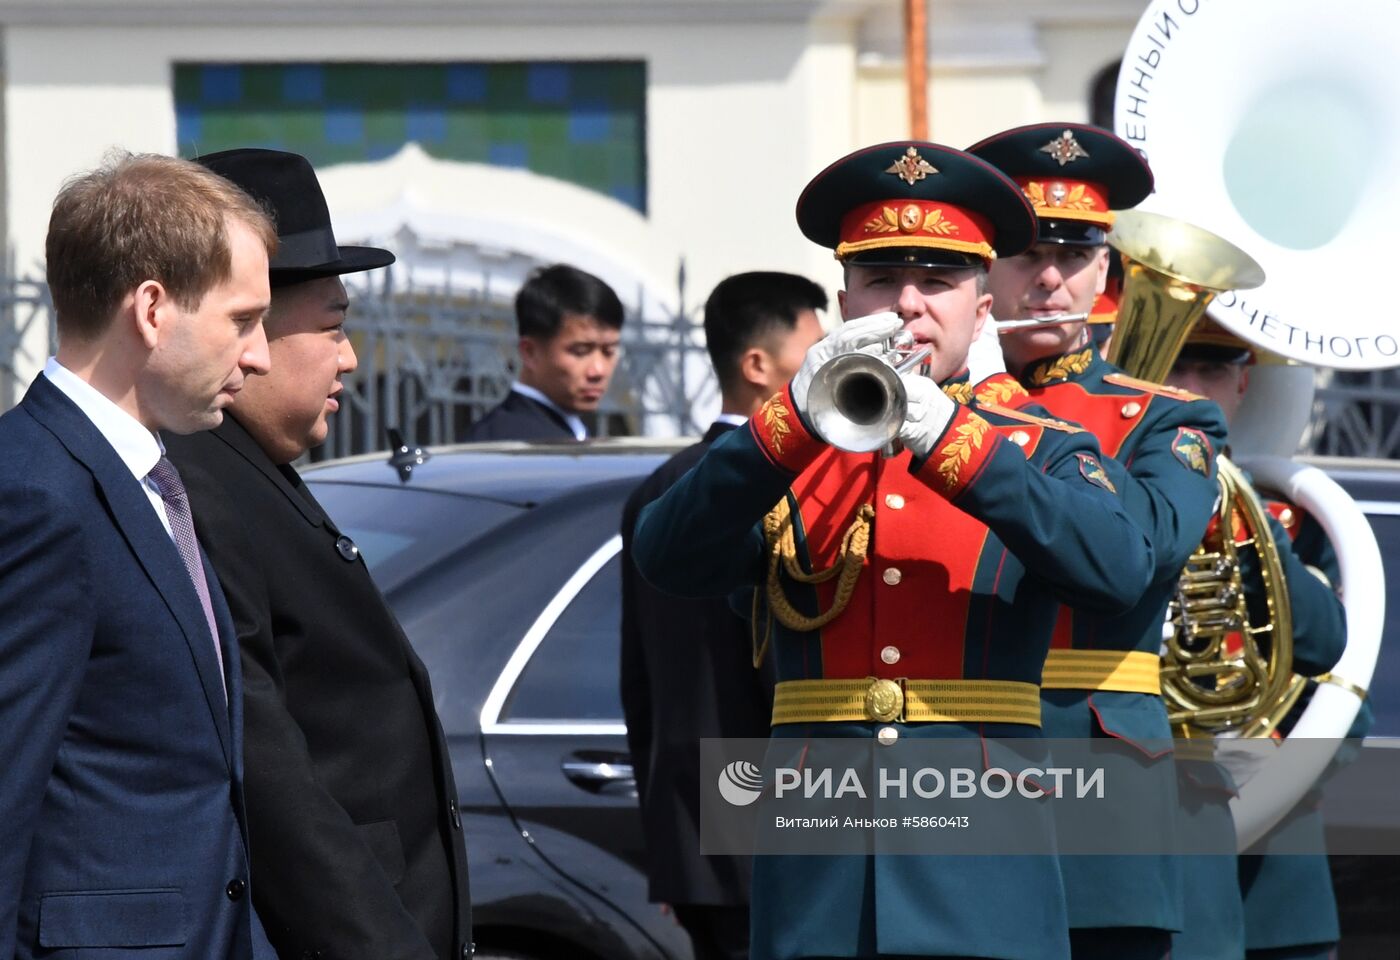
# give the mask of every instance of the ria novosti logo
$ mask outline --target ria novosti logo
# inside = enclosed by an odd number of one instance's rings
[[[758,799],[762,792],[763,786],[762,771],[755,765],[747,761],[735,761],[726,765],[721,771],[718,778],[718,788],[721,795],[731,805],[746,806]]]

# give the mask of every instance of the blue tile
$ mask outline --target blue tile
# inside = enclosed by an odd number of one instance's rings
[[[375,142],[368,145],[365,150],[365,159],[371,161],[381,160],[392,156],[398,152],[403,145],[398,143]]]
[[[447,67],[446,80],[447,94],[449,101],[463,103],[481,103],[487,98],[487,72],[484,65],[474,64],[454,64]]]
[[[640,187],[635,184],[614,184],[608,191],[609,196],[637,210],[643,210],[642,200]]]
[[[338,145],[357,144],[363,142],[365,135],[363,115],[359,107],[352,105],[335,105],[327,107],[324,122],[325,137],[328,143]]]
[[[568,135],[571,142],[578,143],[597,143],[606,141],[611,133],[610,112],[605,104],[579,104],[570,111],[568,125]]]
[[[540,63],[529,65],[527,77],[527,87],[530,100],[536,103],[564,103],[568,100],[570,85],[570,75],[569,66],[562,64]]]
[[[446,114],[443,108],[436,105],[410,104],[405,111],[405,133],[407,140],[422,143],[433,143],[440,142],[446,138]]]
[[[202,112],[192,105],[179,105],[176,112],[177,126],[177,141],[182,155],[196,156],[203,152],[202,137]]]
[[[521,143],[496,143],[489,146],[487,160],[489,164],[503,167],[528,168],[528,149],[526,145]]]
[[[217,104],[236,103],[242,99],[241,67],[237,65],[207,65],[202,68],[200,79],[202,101],[207,104]]]
[[[320,103],[324,97],[324,71],[322,66],[314,64],[287,65],[283,70],[282,85],[283,100],[288,103]]]

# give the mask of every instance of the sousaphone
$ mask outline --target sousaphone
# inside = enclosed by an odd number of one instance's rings
[[[1327,738],[1334,746],[1349,730],[1371,679],[1380,645],[1385,591],[1379,550],[1363,512],[1321,471],[1288,460],[1311,413],[1312,368],[1364,370],[1400,366],[1400,339],[1385,312],[1363,308],[1357,281],[1385,248],[1394,209],[1400,209],[1400,134],[1392,100],[1394,55],[1400,47],[1400,5],[1392,0],[1341,0],[1322,6],[1307,0],[1234,0],[1224,3],[1153,0],[1139,21],[1123,56],[1115,102],[1115,130],[1145,155],[1155,174],[1156,192],[1142,207],[1193,223],[1249,251],[1269,276],[1256,290],[1222,292],[1211,307],[1211,317],[1255,346],[1290,363],[1260,364],[1252,373],[1250,396],[1231,430],[1232,451],[1258,483],[1281,492],[1317,518],[1339,555],[1348,628],[1346,652],[1328,682],[1320,685],[1287,742],[1245,785],[1232,805],[1240,849],[1248,847],[1292,808],[1330,760],[1331,751],[1307,746],[1304,738]]]

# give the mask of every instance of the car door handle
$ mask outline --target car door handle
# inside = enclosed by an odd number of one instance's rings
[[[634,767],[627,756],[623,754],[607,757],[576,755],[572,758],[564,760],[561,765],[562,772],[573,783],[591,792],[613,794],[629,792],[635,789]]]

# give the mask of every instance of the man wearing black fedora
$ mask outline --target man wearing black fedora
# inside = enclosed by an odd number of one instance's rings
[[[454,782],[426,671],[373,582],[358,551],[305,487],[290,462],[326,439],[328,417],[338,409],[342,378],[358,364],[344,329],[348,300],[339,276],[385,266],[396,259],[387,250],[337,245],[322,192],[309,161],[292,153],[242,148],[206,156],[198,161],[239,186],[270,209],[278,226],[279,249],[269,265],[273,304],[266,322],[272,365],[268,375],[248,378],[218,430],[169,439],[169,454],[186,482],[199,534],[222,583],[237,626],[244,676],[246,790],[256,906],[282,958],[433,960],[468,955],[471,936],[466,861]]]

